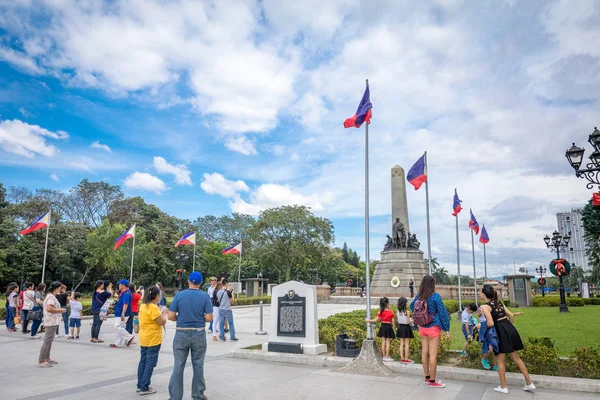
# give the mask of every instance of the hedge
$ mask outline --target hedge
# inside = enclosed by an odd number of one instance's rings
[[[600,305],[600,298],[587,298],[570,297],[566,298],[567,307],[582,307],[586,305]],[[560,297],[556,296],[537,297],[537,296],[533,298],[533,307],[558,307],[560,304]]]

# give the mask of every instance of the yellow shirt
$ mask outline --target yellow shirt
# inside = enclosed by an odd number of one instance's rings
[[[148,347],[156,346],[162,343],[162,327],[154,320],[161,315],[161,313],[157,305],[152,303],[147,304],[142,304],[139,309],[139,313],[138,317],[139,323],[139,346]]]

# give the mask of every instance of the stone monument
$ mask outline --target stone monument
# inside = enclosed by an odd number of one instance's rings
[[[306,354],[319,354],[327,352],[327,345],[319,343],[317,304],[317,294],[314,286],[294,281],[289,281],[276,286],[271,289],[271,307],[269,327],[269,343],[263,344],[263,350],[285,352],[298,352]],[[294,345],[299,351],[294,350]]]
[[[389,297],[410,296],[409,283],[412,278],[416,290],[424,276],[428,274],[428,268],[424,261],[423,252],[419,250],[420,244],[415,234],[410,232],[409,227],[405,172],[403,168],[397,165],[391,169],[392,217],[392,235],[387,235],[387,241],[381,254],[381,262],[376,266],[371,283],[370,294],[374,297],[385,296]]]

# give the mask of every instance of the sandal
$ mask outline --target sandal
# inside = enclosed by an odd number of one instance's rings
[[[99,339],[98,339],[94,342],[99,343],[104,343],[104,341]]]
[[[38,367],[43,368],[47,368],[52,367],[52,364],[48,363],[49,362],[46,362],[38,364]]]
[[[214,336],[213,337],[213,341],[218,341],[218,337]]]

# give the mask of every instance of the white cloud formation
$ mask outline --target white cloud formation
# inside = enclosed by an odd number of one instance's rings
[[[0,146],[4,151],[16,154],[30,158],[34,158],[37,154],[48,157],[54,156],[60,151],[53,145],[46,143],[46,138],[62,140],[68,138],[68,134],[62,131],[52,132],[37,125],[31,125],[19,120],[2,120],[0,123]]]
[[[130,175],[125,179],[123,184],[127,187],[132,189],[136,189],[148,191],[153,192],[157,194],[161,194],[168,189],[164,181],[161,180],[161,179],[150,174],[136,171]]]
[[[51,179],[57,182],[60,182],[60,179],[56,173],[52,173],[50,176]]]
[[[65,160],[64,163],[65,166],[70,169],[85,171],[89,171],[91,170],[89,166],[85,161],[77,160]]]
[[[102,144],[98,141],[94,141],[90,146],[90,148],[94,148],[103,150],[109,152],[111,152],[111,148],[108,145]]]
[[[169,174],[174,175],[175,183],[179,185],[192,185],[191,173],[186,166],[182,164],[176,165],[168,163],[163,157],[155,156],[153,160],[153,164],[156,171],[160,174]]]
[[[225,147],[232,151],[240,153],[244,155],[254,155],[258,154],[256,149],[255,142],[242,135],[243,136],[231,137],[227,138],[225,142]]]
[[[236,181],[227,180],[224,176],[218,173],[210,173],[212,174],[205,173],[203,176],[203,181],[200,186],[207,194],[217,194],[226,198],[239,198],[239,193],[243,192],[247,192],[250,190],[244,181],[240,180]]]

